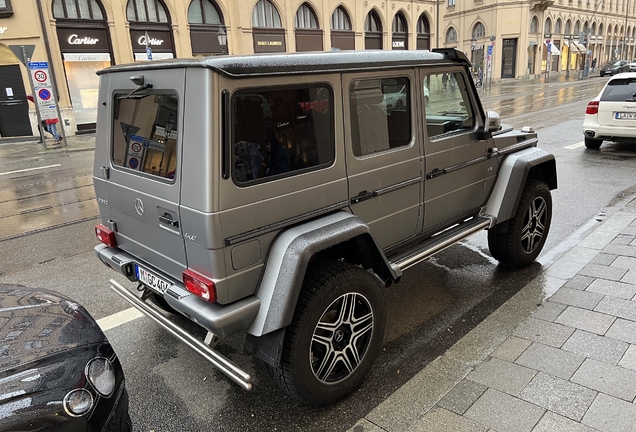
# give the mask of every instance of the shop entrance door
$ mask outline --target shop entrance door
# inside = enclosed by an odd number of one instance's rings
[[[516,69],[517,43],[517,38],[512,39],[503,39],[502,62],[502,72],[501,74],[502,78],[514,78]]]
[[[29,117],[29,109],[19,64],[13,65],[0,65],[0,83],[2,83],[0,90],[0,136],[4,137],[25,136],[29,136],[33,135]]]

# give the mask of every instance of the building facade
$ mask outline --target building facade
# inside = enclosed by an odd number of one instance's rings
[[[0,0],[0,137],[37,134],[34,109],[24,97],[31,93],[27,71],[8,46],[36,45],[32,61],[48,61],[55,73],[53,83],[58,95],[65,131],[68,135],[94,130],[97,110],[97,71],[109,65],[169,58],[212,55],[359,49],[429,49],[437,47],[456,47],[469,53],[475,65],[486,65],[490,45],[492,50],[491,67],[493,79],[520,78],[537,75],[548,69],[555,71],[580,68],[586,59],[596,58],[599,65],[607,59],[634,57],[636,0],[326,0]],[[579,43],[580,32],[587,32],[585,42]]]

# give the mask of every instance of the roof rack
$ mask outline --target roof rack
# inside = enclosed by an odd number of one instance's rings
[[[439,53],[454,60],[462,61],[470,64],[471,62],[470,60],[464,52],[458,49],[454,48],[436,48],[431,51]]]

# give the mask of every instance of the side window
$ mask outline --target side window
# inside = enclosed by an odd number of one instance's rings
[[[454,73],[432,74],[424,77],[423,89],[426,106],[426,122],[429,139],[441,138],[445,135],[472,130],[475,124],[474,111],[469,96],[465,78],[463,74],[459,72]]]
[[[405,77],[394,78],[355,80],[350,84],[350,107],[352,142],[352,148],[355,156],[363,156],[411,144],[410,85],[409,79]]]
[[[323,85],[306,85],[266,90],[241,91],[235,94],[232,99],[233,121],[233,180],[239,184],[251,184],[287,176],[332,163],[334,155],[332,106],[333,100],[331,89]]]

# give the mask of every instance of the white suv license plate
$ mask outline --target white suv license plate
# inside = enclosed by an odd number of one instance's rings
[[[629,119],[633,120],[636,119],[636,113],[616,112],[615,115],[615,119]]]
[[[172,284],[164,279],[138,265],[135,265],[135,270],[137,279],[145,285],[158,292],[163,294]]]

